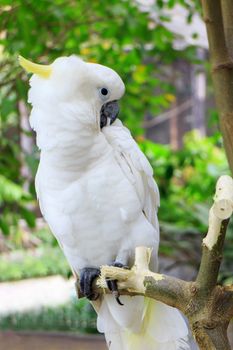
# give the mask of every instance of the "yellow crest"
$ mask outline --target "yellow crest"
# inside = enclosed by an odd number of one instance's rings
[[[43,65],[34,63],[28,60],[21,56],[18,57],[19,63],[28,73],[33,73],[38,75],[44,78],[49,78],[52,72],[52,68],[51,65]]]

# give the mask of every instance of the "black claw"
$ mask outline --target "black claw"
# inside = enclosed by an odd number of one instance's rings
[[[117,284],[117,280],[107,280],[106,282],[109,289],[112,293],[112,294],[115,298],[118,304],[123,306],[124,304],[120,301],[119,296],[120,298],[120,294],[118,290]]]
[[[116,284],[116,280],[106,280],[107,286],[110,291],[113,292],[114,290],[118,290],[116,289],[115,289],[115,285],[113,284]]]
[[[97,278],[100,274],[100,270],[96,268],[83,268],[80,273],[80,289],[83,295],[89,299],[90,300],[95,300],[99,297],[98,293],[93,293],[92,288],[92,284],[95,278]]]
[[[112,266],[121,268],[125,269],[129,269],[129,267],[119,262],[114,262],[112,265]]]
[[[116,299],[116,300],[119,305],[124,306],[124,304],[120,301],[119,296],[114,298]]]
[[[122,306],[124,305],[120,300],[120,294],[118,290],[117,284],[117,280],[107,280],[106,282],[109,289],[112,293],[112,294],[115,298],[118,304]],[[122,268],[127,268],[128,270],[128,267],[124,265],[123,264],[118,262],[114,262],[112,265],[112,266]]]
[[[120,296],[119,291],[114,292],[112,293],[115,298],[115,299],[119,305],[124,306],[124,305],[120,300]]]

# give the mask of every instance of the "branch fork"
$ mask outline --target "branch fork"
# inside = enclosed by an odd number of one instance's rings
[[[106,288],[106,279],[118,280],[118,288],[121,289],[126,290],[129,292],[135,293],[145,294],[146,288],[144,284],[145,277],[152,277],[156,281],[163,280],[163,275],[149,271],[149,265],[151,253],[151,248],[141,247],[137,247],[135,251],[135,263],[133,267],[129,270],[115,267],[108,266],[106,265],[101,267],[101,275],[97,282],[97,285],[102,288]]]

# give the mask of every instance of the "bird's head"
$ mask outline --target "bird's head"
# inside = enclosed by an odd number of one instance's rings
[[[79,111],[76,115],[76,118],[80,118],[82,123],[86,123],[89,126],[97,126],[99,129],[115,120],[119,111],[117,103],[124,93],[125,89],[124,83],[115,71],[107,67],[98,64],[85,62],[77,56],[73,55],[68,57],[62,57],[58,58],[50,65],[42,65],[33,63],[20,56],[19,59],[20,65],[29,73],[33,73],[30,83],[31,87],[29,94],[29,102],[36,108],[47,110],[54,108],[53,106],[69,105],[70,107]]]

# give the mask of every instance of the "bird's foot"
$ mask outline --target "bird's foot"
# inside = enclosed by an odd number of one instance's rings
[[[112,293],[112,294],[115,298],[118,304],[123,306],[124,305],[120,300],[120,295],[117,284],[117,280],[106,280],[107,285],[109,289]],[[118,262],[114,262],[112,265],[112,266],[121,268],[128,269],[128,266],[124,265],[123,264]]]
[[[92,268],[90,267],[88,268],[83,268],[80,273],[80,289],[83,295],[89,299],[90,300],[95,300],[98,298],[99,294],[92,291],[92,284],[95,279],[100,276],[100,269],[96,268]]]

